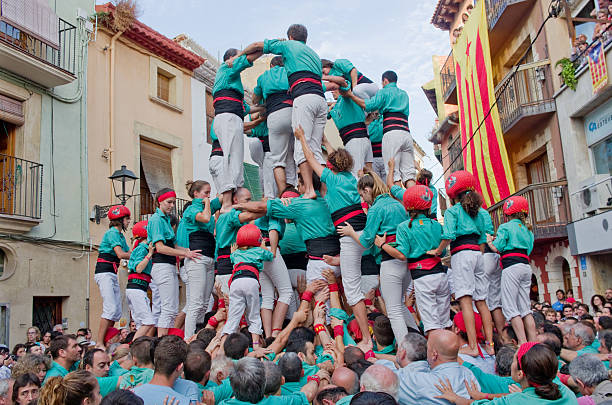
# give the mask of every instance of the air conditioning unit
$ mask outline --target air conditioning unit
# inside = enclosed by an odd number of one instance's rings
[[[612,178],[608,175],[596,175],[581,182],[580,187],[576,195],[580,209],[581,209],[582,217],[588,217],[596,214],[605,209],[612,209]]]

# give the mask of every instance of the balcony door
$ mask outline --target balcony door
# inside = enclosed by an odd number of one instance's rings
[[[142,139],[140,141],[140,159],[141,163],[140,170],[140,211],[141,217],[155,213],[156,208],[154,197],[157,192],[163,188],[169,187],[173,188],[171,156],[171,148]]]
[[[534,211],[531,215],[537,224],[543,224],[550,221],[555,222],[555,211],[552,202],[554,200],[551,192],[552,188],[540,188],[534,190],[532,195]],[[550,172],[548,159],[546,152],[540,156],[527,164],[527,175],[529,184],[536,184],[550,182]]]
[[[0,199],[0,213],[9,214],[13,214],[14,209],[15,191],[15,162],[14,158],[15,138],[15,125],[5,121],[0,120],[0,190],[1,194]]]

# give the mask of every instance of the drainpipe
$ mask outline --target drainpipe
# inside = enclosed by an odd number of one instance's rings
[[[122,35],[124,31],[118,31],[111,39],[109,47],[110,51],[110,72],[109,95],[109,177],[113,172],[113,163],[114,141],[114,86],[115,64],[115,41]],[[111,201],[113,201],[113,194],[112,181],[109,188]]]

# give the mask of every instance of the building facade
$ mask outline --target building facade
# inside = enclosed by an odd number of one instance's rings
[[[516,195],[523,195],[530,202],[530,218],[536,240],[530,260],[534,274],[532,299],[551,300],[557,288],[572,289],[576,298],[583,298],[581,275],[578,270],[578,259],[570,250],[566,224],[572,220],[557,108],[553,97],[563,84],[554,70],[555,62],[570,55],[568,26],[564,20],[552,18],[547,20],[538,36],[538,31],[548,16],[549,2],[542,0],[489,0],[484,3],[489,41],[488,45],[492,67],[494,91],[504,141],[507,152]],[[464,168],[459,130],[461,112],[457,97],[455,65],[452,52],[446,57],[434,57],[434,69],[435,99],[438,115],[438,121],[430,139],[434,144],[446,174]],[[431,23],[440,29],[448,31],[451,47],[461,37],[463,27],[470,18],[475,5],[474,1],[440,0],[437,5]],[[505,221],[502,211],[503,201],[497,201],[488,208],[496,226]]]
[[[47,332],[57,323],[72,330],[87,325],[88,303],[89,231],[88,227],[86,138],[87,114],[87,44],[94,28],[88,18],[94,13],[92,1],[68,0],[54,3],[31,0],[1,0],[0,7],[0,169],[1,176],[0,199],[0,344],[14,344],[25,340],[27,328],[34,325]]]
[[[120,203],[108,177],[124,165],[139,178],[127,190],[132,196],[125,205],[132,211],[132,223],[148,218],[156,209],[154,194],[162,188],[171,187],[177,191],[177,217],[181,215],[183,206],[188,200],[185,182],[201,175],[200,168],[193,164],[197,157],[192,134],[195,128],[201,130],[205,117],[200,104],[194,108],[192,97],[194,70],[204,63],[204,59],[137,20],[133,21],[126,30],[118,30],[115,23],[115,7],[110,4],[95,6],[99,22],[95,41],[89,44],[88,71],[89,90],[88,95],[88,167],[89,183],[96,186],[89,189],[89,203],[92,210],[91,239],[95,250],[109,226],[104,207]],[[92,278],[96,260],[92,260],[89,272],[90,276],[91,306],[90,320],[92,328],[96,329],[102,306],[98,289]],[[124,300],[124,314],[119,325],[129,322],[129,312]],[[127,273],[123,266],[119,273],[121,286],[127,282]],[[125,235],[129,242],[132,234],[128,231]]]

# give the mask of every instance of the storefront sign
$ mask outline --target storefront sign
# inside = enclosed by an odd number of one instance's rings
[[[606,137],[612,133],[612,100],[608,100],[608,101],[587,115],[585,117],[585,129],[587,145],[590,146]]]

